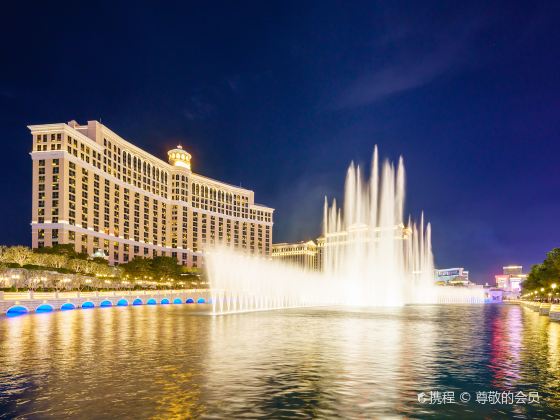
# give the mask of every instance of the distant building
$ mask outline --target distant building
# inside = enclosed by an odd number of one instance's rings
[[[511,266],[504,266],[503,269],[503,274],[506,275],[523,275],[522,270],[522,266],[513,265]]]
[[[521,290],[521,286],[522,282],[526,279],[527,275],[523,273],[522,266],[514,265],[508,266],[503,266],[503,274],[495,275],[496,287],[504,291],[506,295],[518,295]]]
[[[331,232],[321,236],[316,239],[317,249],[317,269],[321,271],[325,270],[325,265],[329,265],[328,261],[328,255],[332,255],[345,249],[349,244],[358,243],[366,243],[372,240],[377,241],[380,239],[382,230],[379,226],[372,229],[366,224],[352,226],[349,230],[343,230],[335,232]],[[394,236],[395,240],[405,240],[411,237],[412,230],[402,224],[398,224],[389,229],[394,230]]]
[[[319,271],[323,271],[324,267],[325,251],[326,239],[323,235],[316,239],[317,247],[317,270]]]
[[[435,275],[435,279],[436,283],[443,285],[464,285],[466,286],[470,284],[469,277],[469,272],[462,267],[455,267],[457,268],[437,269]]]
[[[271,256],[273,260],[291,264],[305,269],[314,271],[318,270],[318,247],[314,241],[311,240],[306,242],[290,243],[283,243],[273,244]]]

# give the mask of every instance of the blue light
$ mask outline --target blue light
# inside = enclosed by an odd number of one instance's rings
[[[39,306],[38,306],[36,310],[36,313],[43,313],[52,312],[54,309],[52,305],[47,304],[43,304]]]
[[[105,300],[100,303],[100,307],[111,307],[112,305],[111,301],[107,300]]]
[[[117,302],[117,306],[128,306],[128,301],[125,299],[121,299]]]
[[[155,299],[154,298],[150,298],[149,300],[148,298],[147,305],[156,305],[157,303]]]
[[[132,304],[135,306],[142,305],[143,303],[143,302],[140,298],[136,298],[133,302]]]
[[[93,308],[95,307],[94,303],[90,301],[86,301],[81,305],[82,309],[88,309]]]
[[[9,308],[6,314],[9,317],[19,316],[28,313],[28,309],[26,307],[22,306],[12,306],[14,307]]]
[[[75,305],[73,303],[67,302],[62,305],[60,309],[62,311],[71,310],[75,309]]]
[[[195,302],[194,301],[192,298],[188,298],[186,301],[187,304],[191,304]]]
[[[161,304],[168,304],[170,303],[169,299],[165,298],[163,300],[162,298]]]
[[[175,298],[173,301],[173,304],[181,304],[182,302],[183,301],[179,298]]]
[[[199,298],[197,301],[198,304],[202,304],[206,303],[205,299],[203,298]]]

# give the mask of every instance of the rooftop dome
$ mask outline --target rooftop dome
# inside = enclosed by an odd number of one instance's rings
[[[168,151],[168,160],[171,165],[181,167],[186,169],[191,170],[191,165],[190,161],[192,156],[184,150],[181,145],[178,145],[177,148]]]

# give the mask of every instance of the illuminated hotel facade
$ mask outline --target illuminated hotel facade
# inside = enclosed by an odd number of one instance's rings
[[[293,243],[277,243],[272,245],[272,252],[271,256],[273,260],[298,266],[309,270],[320,271],[324,271],[326,249],[330,247],[340,247],[356,241],[361,242],[369,242],[371,239],[371,231],[367,225],[355,226],[352,230],[332,233],[318,237],[315,241],[312,240]],[[395,232],[395,240],[406,240],[412,233],[411,229],[401,224],[387,229]],[[376,228],[377,235],[381,232],[380,228]]]
[[[168,152],[168,162],[163,161],[128,142],[97,121],[89,121],[86,126],[72,122],[29,126],[33,139],[32,161],[33,167],[32,230],[32,248],[62,244],[73,244],[76,251],[91,255],[101,250],[111,264],[123,264],[137,257],[170,256],[178,259],[179,263],[191,267],[201,267],[205,246],[220,243],[257,255],[270,256],[272,243],[273,208],[255,204],[253,191],[223,183],[191,172],[191,155],[179,146]]]
[[[290,243],[278,243],[272,245],[272,252],[271,256],[273,260],[297,266],[304,269],[315,271],[320,270],[318,256],[318,248],[314,241],[311,240],[306,242]]]
[[[495,275],[496,286],[501,289],[508,294],[519,295],[521,291],[522,287],[522,282],[526,280],[527,275],[523,273],[523,267],[519,265],[512,265],[508,266],[503,266],[503,274]]]

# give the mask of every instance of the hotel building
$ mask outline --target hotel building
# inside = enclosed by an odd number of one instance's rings
[[[352,229],[350,232],[344,231],[332,233],[318,237],[315,241],[312,240],[293,243],[278,243],[272,245],[272,259],[278,261],[289,263],[309,270],[322,271],[325,269],[325,257],[327,248],[332,247],[342,247],[352,241],[361,241],[366,242],[370,240],[369,234],[371,232],[366,225]],[[400,224],[389,229],[394,231],[395,240],[405,240],[412,234],[411,229]],[[379,228],[375,228],[377,232],[381,232]]]
[[[191,155],[179,146],[168,152],[168,162],[163,161],[128,142],[97,121],[89,121],[85,126],[72,121],[66,124],[62,123],[29,126],[33,139],[32,162],[33,166],[32,227],[32,248],[62,244],[74,244],[76,251],[91,255],[102,251],[111,264],[125,263],[136,257],[169,256],[190,267],[201,267],[205,246],[220,243],[255,254],[270,256],[272,241],[273,208],[255,204],[253,191],[237,187],[196,174],[191,169]]]
[[[304,269],[316,271],[319,269],[318,264],[318,248],[314,241],[311,240],[306,242],[290,243],[278,243],[272,245],[272,252],[271,256],[273,260],[294,265]]]
[[[470,284],[469,276],[469,272],[462,267],[457,267],[453,268],[439,269],[435,270],[435,279],[437,284],[442,285],[465,285],[465,286]]]
[[[503,266],[503,274],[495,275],[496,287],[500,288],[509,295],[519,295],[521,291],[522,286],[522,282],[527,279],[527,275],[523,273],[523,267],[519,265],[512,265],[508,266]]]

